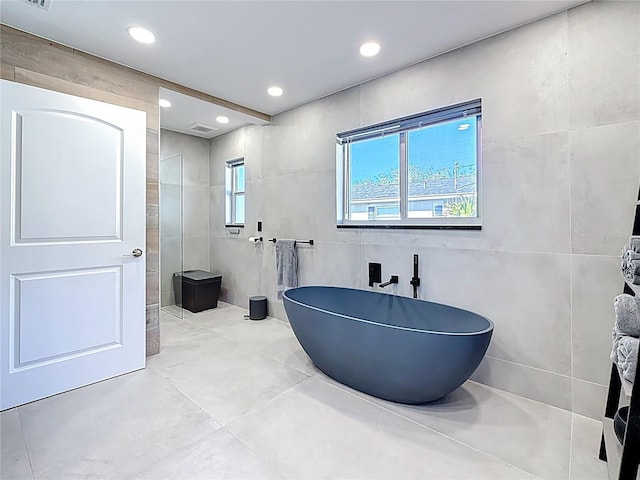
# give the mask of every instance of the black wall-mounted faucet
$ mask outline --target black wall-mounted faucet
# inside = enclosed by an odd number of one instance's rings
[[[369,287],[373,287],[375,283],[382,283],[381,270],[381,263],[372,263],[370,262],[368,266],[369,268]]]
[[[382,288],[392,284],[396,284],[399,283],[399,280],[397,275],[392,275],[389,281],[380,284],[379,287]]]
[[[413,288],[413,298],[417,298],[417,287],[420,286],[420,279],[418,275],[418,254],[414,254],[413,257],[413,276],[410,282]]]

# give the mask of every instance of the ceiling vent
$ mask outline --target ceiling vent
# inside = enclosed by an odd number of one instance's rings
[[[206,134],[216,131],[218,128],[206,125],[199,123],[194,123],[190,125],[187,128],[191,130],[199,133]]]
[[[47,11],[49,11],[51,6],[52,0],[22,0],[25,2],[34,6],[36,6]]]

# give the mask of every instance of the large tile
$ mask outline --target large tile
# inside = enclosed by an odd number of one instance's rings
[[[182,234],[188,236],[209,236],[209,187],[205,185],[186,185],[183,189],[183,229]]]
[[[640,6],[639,2],[611,1],[609,2],[591,2],[568,11],[569,42],[568,47],[569,69],[569,92],[571,128],[623,122],[640,119],[640,31]]]
[[[225,430],[221,429],[193,444],[180,449],[157,462],[152,468],[137,477],[143,479],[174,479],[178,480],[187,479],[193,480],[200,479],[279,479],[284,477],[267,460],[259,458],[258,455]]]
[[[640,122],[609,125],[570,132],[571,164],[571,217],[572,253],[617,256],[627,242],[632,230],[636,201],[638,197],[638,179],[640,175],[640,160],[638,156],[640,149]]]
[[[208,351],[220,345],[226,346],[226,342],[218,335],[201,328],[196,328],[189,324],[191,326],[182,328],[168,327],[180,335],[177,339],[163,342],[161,350],[159,354],[147,360],[147,367],[159,373],[164,376],[168,376],[168,370],[185,362],[199,359],[206,355]],[[165,327],[166,321],[162,321],[161,332]]]
[[[622,292],[623,282],[620,269],[620,257],[614,257],[571,255],[572,281],[572,325],[573,377],[603,385],[608,383],[610,371],[611,333],[615,320],[613,301],[614,297]]]
[[[162,308],[173,305],[175,301],[172,297],[172,293],[170,292],[163,291],[160,295],[160,304]]]
[[[422,266],[420,272],[422,278],[419,293],[420,298],[473,311],[494,321],[494,330],[488,354],[497,358],[565,375],[571,374],[571,357],[569,255],[522,253],[502,251],[482,251],[424,248],[392,248],[388,246],[362,245],[362,276],[366,279],[368,261],[382,262],[383,278],[398,274],[400,284],[384,289],[389,292],[411,297],[412,289],[410,283],[412,254],[418,254]]]
[[[360,245],[353,244],[326,242],[318,241],[313,246],[301,245],[297,246],[298,260],[298,282],[299,286],[308,285],[323,285],[340,286],[360,289],[367,280],[360,275],[362,262]]]
[[[360,232],[361,243],[364,245],[384,245],[395,248],[402,247],[414,249],[428,247],[439,248],[444,250],[449,249],[486,250],[491,249],[491,242],[489,237],[484,231],[458,230],[393,230],[365,229]]]
[[[483,145],[482,165],[483,179],[480,199],[482,215],[482,231],[477,233],[477,237],[486,237],[491,249],[536,252],[569,253],[570,243],[570,188],[568,134],[563,132],[507,141],[487,143]]]
[[[572,379],[573,391],[572,412],[598,420],[602,420],[604,413],[608,389],[607,386],[581,380],[575,378]],[[608,360],[604,362],[611,369],[611,364]]]
[[[183,167],[183,157],[181,153],[171,153],[167,152],[159,161],[159,185],[171,185],[178,186],[182,185]],[[162,133],[169,132],[165,130],[161,130]]]
[[[370,124],[478,98],[482,98],[483,120],[483,138],[487,140],[508,139],[566,130],[568,122],[568,109],[566,72],[567,24],[566,13],[561,13],[473,44],[362,85],[362,110],[363,124]]]
[[[262,220],[265,201],[263,194],[263,184],[262,180],[246,180],[245,207],[245,223],[239,234],[232,237],[239,238],[247,242],[249,237],[260,236],[264,236],[267,230],[265,224],[265,231],[261,232],[257,232],[257,222]],[[226,238],[230,238],[229,232],[234,227],[225,227],[225,220],[226,197],[224,186],[212,186],[209,191],[209,222],[212,242],[221,237]]]
[[[218,274],[213,265],[211,265],[210,258],[210,240],[208,236],[184,236],[183,241],[184,248],[183,265],[184,271],[189,270],[198,269]]]
[[[210,145],[208,140],[192,136],[187,136],[190,140],[190,145],[184,148],[184,156],[183,179],[185,186],[209,186],[209,151]]]
[[[265,200],[262,207],[265,230],[267,237],[307,239],[347,243],[356,243],[359,238],[359,231],[355,229],[337,229],[336,224],[336,210],[335,195],[336,189],[335,170],[329,170],[301,173],[265,178],[263,182],[263,194]]]
[[[247,182],[261,180],[263,175],[263,164],[262,160],[263,152],[263,136],[265,128],[259,125],[247,125],[243,127],[244,131],[244,140],[245,178]]]
[[[213,243],[217,237],[225,237],[227,234],[227,230],[225,227],[225,185],[216,185],[209,188],[209,216],[210,234]]]
[[[219,333],[219,329],[236,323],[244,320],[244,314],[248,312],[244,309],[224,301],[219,301],[216,308],[194,313],[188,310],[183,310],[185,321],[195,327],[200,331],[206,331],[215,333]]]
[[[17,409],[0,412],[0,472],[2,479],[11,480],[18,480],[33,479],[33,473],[31,469],[29,457]]]
[[[209,183],[209,154],[210,144],[208,140],[194,136],[162,129],[160,137],[160,155],[163,159],[177,155],[182,155],[183,159],[179,173],[172,172],[171,178],[179,178],[184,185],[200,185],[207,186]],[[166,163],[161,163],[160,178],[165,178],[162,171]],[[179,162],[174,161],[172,166],[177,166]]]
[[[512,467],[503,462],[459,443],[327,383],[312,377],[263,407],[229,424],[227,428],[260,456],[270,458],[285,475],[295,478],[530,478],[529,474]]]
[[[160,314],[161,319],[164,317],[169,317],[169,318],[173,317],[178,319],[182,319],[184,317],[183,310],[180,306],[173,304],[169,305],[164,305],[161,307]]]
[[[186,310],[172,304],[171,306],[162,308],[160,312],[161,342],[163,346],[178,344],[186,342],[190,342],[200,337],[205,336],[210,333],[205,330],[198,328],[190,322],[184,318]]]
[[[510,139],[567,130],[568,121],[568,89],[566,80],[567,64],[567,20],[565,11],[470,46],[468,54],[469,63],[467,67],[474,84],[480,89],[483,102],[483,140]]]
[[[480,89],[467,79],[465,61],[469,56],[464,48],[419,63],[373,80],[360,85],[361,92],[362,126],[370,125],[475,99],[482,97]]]
[[[245,207],[245,222],[243,227],[227,227],[225,224],[225,190],[223,186],[215,186],[210,188],[209,194],[210,216],[209,220],[212,246],[220,238],[235,239],[247,242],[249,237],[262,236],[265,238],[265,233],[272,233],[265,229],[262,233],[257,231],[257,222],[263,220],[263,182],[260,180],[246,182]]]
[[[494,331],[488,354],[494,357],[561,374],[570,374],[570,319],[569,256],[502,252],[465,252],[461,255],[443,252],[429,259],[430,267],[426,276],[427,285],[432,285],[433,296],[446,302],[454,297],[454,305],[463,307],[487,316],[494,322]]]
[[[307,375],[270,358],[257,354],[240,344],[223,338],[213,337],[197,347],[200,353],[197,357],[166,369],[162,372],[176,387],[181,392],[217,421],[223,425],[255,408],[307,378]]]
[[[301,347],[288,323],[272,317],[257,321],[243,318],[246,310],[231,306],[228,310],[233,310],[234,314],[223,319],[217,318],[199,324],[221,336],[246,347],[257,353],[278,361],[290,367],[309,375],[315,374],[317,370]],[[193,319],[194,324],[197,319]]]
[[[173,273],[184,271],[183,239],[180,237],[163,237],[161,245],[160,262],[160,272],[161,290],[162,294],[168,294],[171,302],[174,303]]]
[[[129,478],[148,469],[158,461],[175,451],[188,445],[219,428],[218,424],[175,389],[168,381],[152,371],[145,370],[109,380],[20,407],[19,412],[34,473],[36,478],[59,478],[98,477]]]
[[[164,184],[160,183],[159,204],[160,229],[162,237],[175,237],[183,234],[183,215],[184,211],[183,196],[183,187],[179,185]]]
[[[273,317],[281,320],[288,321],[288,318],[285,310],[282,301],[275,300],[275,294],[268,301],[268,314]]]
[[[265,201],[263,189],[263,180],[247,180],[246,183],[245,206],[245,227],[242,232],[244,237],[247,238],[253,236],[264,236],[264,232],[257,232],[257,222],[262,220],[266,202]]]
[[[261,282],[261,291],[263,295],[267,296],[268,300],[268,314],[277,318],[284,319],[286,317],[273,314],[276,303],[277,303],[282,307],[281,310],[282,315],[284,315],[284,307],[282,303],[282,299],[277,299],[276,278],[275,249],[270,243],[265,244],[265,248],[268,249],[262,256],[261,273],[262,277]]]
[[[560,409],[468,381],[460,388],[438,401],[423,405],[405,405],[374,399],[374,402],[400,415],[472,447],[497,457],[514,466],[543,478],[568,478],[571,434],[571,413]]]
[[[567,410],[572,410],[572,379],[569,377],[490,357],[485,357],[478,368],[471,377],[471,380],[551,405]]]
[[[220,290],[220,297],[219,295],[220,300],[230,304],[234,304],[235,306],[235,297],[234,292],[231,288],[227,288],[227,287],[223,285]]]
[[[572,432],[571,465],[570,480],[608,480],[608,475],[607,464],[598,458],[602,428],[602,423],[579,415],[573,414],[572,419],[573,430]]]
[[[264,179],[286,175],[329,170],[335,172],[336,150],[336,133],[360,127],[360,87],[355,87],[323,98],[275,116],[270,124],[263,129],[263,149],[262,167]]]
[[[235,236],[226,238],[220,237],[212,239],[211,246],[211,269],[222,276],[222,287],[233,290],[235,294],[260,295],[263,272],[261,271],[263,249],[273,249],[272,245],[267,243],[250,243],[245,236]]]
[[[210,142],[210,176],[209,185],[214,186],[225,185],[225,169],[227,161],[243,158],[245,154],[245,133],[244,128],[240,128],[214,138]]]

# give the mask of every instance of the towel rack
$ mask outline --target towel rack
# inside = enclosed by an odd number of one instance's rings
[[[305,241],[299,240],[295,240],[296,242],[297,243],[314,245],[314,240],[312,239],[310,240]],[[277,239],[276,238],[273,238],[269,239],[269,241],[274,243],[274,245],[277,241]]]
[[[599,456],[600,460],[606,461],[610,480],[636,480],[640,462],[640,370],[636,370],[634,382],[628,382],[622,376],[616,362],[612,362],[609,385],[604,417]],[[614,423],[615,414],[619,410],[621,391],[624,391],[628,401],[629,407],[626,429],[621,446],[615,434]],[[632,236],[640,235],[640,191],[636,201],[635,219],[633,223]],[[637,285],[625,278],[623,293],[640,298],[640,290]]]

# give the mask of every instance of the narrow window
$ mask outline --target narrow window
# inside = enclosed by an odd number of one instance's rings
[[[342,227],[450,228],[480,228],[479,204],[481,108],[480,99],[338,134],[337,139],[337,224]]]
[[[225,216],[226,226],[244,226],[245,220],[245,172],[243,159],[232,160],[226,163],[226,189]]]

